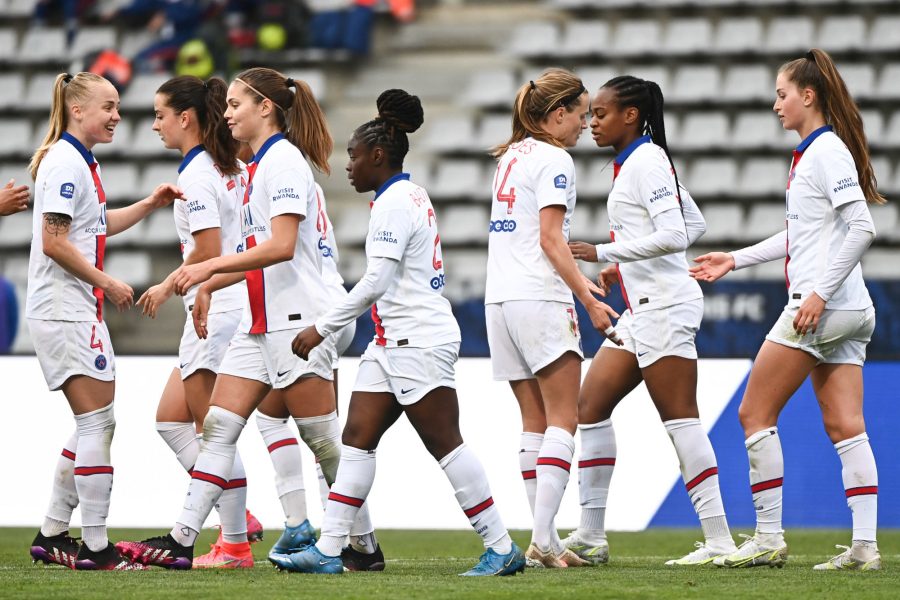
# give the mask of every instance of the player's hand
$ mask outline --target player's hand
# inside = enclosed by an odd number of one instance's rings
[[[174,291],[170,284],[165,281],[153,286],[146,290],[136,303],[136,306],[143,306],[142,315],[155,319],[159,309],[168,299]]]
[[[718,252],[712,252],[694,258],[694,262],[699,264],[689,268],[690,275],[695,279],[701,281],[713,282],[719,279],[735,268],[734,258],[730,253]]]
[[[157,186],[147,199],[153,210],[173,204],[174,200],[183,196],[182,190],[174,185],[166,183]]]
[[[0,188],[0,216],[8,216],[26,210],[28,206],[29,194],[29,190],[28,186],[24,185],[14,187],[15,180],[11,179],[3,188]]]
[[[598,262],[598,258],[596,248],[594,245],[584,242],[579,242],[569,242],[568,245],[573,257],[577,260],[582,260],[588,262]]]
[[[184,296],[192,286],[205,282],[215,274],[210,260],[199,263],[190,265],[183,265],[176,270],[173,275],[173,281],[176,295]]]
[[[582,277],[586,285],[591,293],[598,295],[605,298],[607,291],[600,287],[596,284],[590,279],[583,274],[582,273]]]
[[[624,345],[611,322],[611,318],[618,319],[620,315],[605,303],[597,301],[590,306],[586,306],[587,311],[594,327],[598,331],[605,337],[620,346]]]
[[[109,276],[109,280],[103,288],[105,298],[107,299],[115,306],[117,310],[121,312],[131,307],[133,303],[133,289],[126,283]]]
[[[211,299],[211,293],[202,285],[198,290],[194,300],[192,315],[193,325],[196,333],[199,339],[206,339],[208,335],[208,316]]]
[[[297,334],[292,343],[292,352],[304,360],[308,360],[309,354],[315,347],[322,343],[324,337],[320,335],[314,326],[309,326]]]
[[[821,316],[824,311],[826,302],[814,292],[808,295],[806,299],[802,302],[793,321],[793,326],[796,332],[802,336],[808,333],[814,333],[817,329]]]
[[[598,285],[604,292],[603,296],[609,293],[613,285],[619,284],[619,278],[618,271],[615,265],[610,265],[602,270],[598,276]]]

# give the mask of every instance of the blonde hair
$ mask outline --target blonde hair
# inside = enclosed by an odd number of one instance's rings
[[[586,90],[581,79],[568,70],[560,68],[552,68],[543,72],[538,78],[521,86],[516,96],[512,118],[512,134],[508,141],[491,149],[491,155],[496,158],[502,156],[511,145],[530,137],[561,147],[564,145],[541,128],[542,120],[553,110],[563,107],[569,112],[575,111],[574,105]]]
[[[87,72],[79,72],[73,76],[67,73],[62,73],[57,76],[54,82],[50,113],[47,132],[42,142],[33,155],[28,168],[33,179],[35,179],[41,162],[51,146],[58,141],[68,125],[68,110],[74,104],[84,103],[90,96],[91,91],[96,84],[109,83],[106,79],[98,75]]]
[[[846,144],[856,165],[860,186],[868,203],[885,204],[887,199],[877,191],[877,181],[871,164],[868,145],[860,112],[839,72],[829,54],[823,50],[814,48],[808,52],[805,57],[785,63],[779,70],[801,89],[813,89],[820,109],[827,123],[833,126],[835,134]]]

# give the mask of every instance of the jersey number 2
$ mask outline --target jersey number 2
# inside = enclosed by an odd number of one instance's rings
[[[504,193],[503,190],[505,187],[512,168],[517,161],[517,158],[513,158],[509,163],[499,187],[496,191],[497,201],[500,202],[505,202],[507,205],[507,214],[512,214],[514,204],[516,200],[515,188],[510,186],[508,192]]]

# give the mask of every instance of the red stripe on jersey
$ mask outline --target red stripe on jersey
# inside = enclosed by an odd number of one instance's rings
[[[229,480],[223,489],[230,490],[230,489],[247,488],[247,480],[248,479],[244,478]]]
[[[619,281],[620,290],[625,303],[627,308],[631,311],[631,308],[624,282],[620,269],[619,264],[616,262],[615,266],[617,274]],[[611,229],[610,233],[611,241],[615,243],[615,233]]]
[[[328,496],[328,500],[334,501],[357,507],[362,507],[364,500],[343,495],[332,491]]]
[[[74,461],[76,457],[75,453],[69,450],[64,448],[61,453],[62,456],[70,460]]]
[[[687,491],[691,491],[695,487],[710,477],[718,474],[718,467],[712,467],[705,470],[691,480],[685,484]]]
[[[101,205],[101,219],[105,226],[106,215],[105,211],[106,197],[100,178],[97,172],[98,162],[94,162],[89,165],[92,177],[98,196],[98,200]],[[103,271],[104,258],[105,254],[106,238],[106,234],[99,234],[95,236],[96,242],[95,257],[95,266],[98,270]],[[92,294],[96,300],[96,313],[98,322],[102,320],[102,312],[105,294],[101,288],[97,287],[92,287]]]
[[[760,482],[751,486],[751,493],[755,494],[760,492],[779,487],[783,486],[783,478],[774,479]]]
[[[789,172],[789,176],[786,188],[789,192],[793,180],[795,176],[795,170],[799,162],[803,155],[802,151],[794,150],[791,167]],[[789,290],[790,288],[790,282],[788,272],[788,267],[790,260],[790,253],[789,238],[786,234],[786,252],[784,269],[786,285]],[[786,213],[789,206],[789,194],[786,192]],[[786,232],[790,224],[789,223],[787,217],[785,219]]]
[[[522,474],[523,480],[527,480],[536,479],[536,470],[528,470],[526,471],[522,471]]]
[[[223,489],[224,490],[228,484],[227,480],[219,476],[195,470],[192,471],[192,478],[198,480],[213,484]]]
[[[245,272],[245,276],[251,312],[252,321],[249,333],[258,334],[267,332],[267,322],[265,292],[265,281],[263,269],[258,269]],[[247,166],[248,179],[242,204],[244,206],[249,205],[253,178],[258,166],[255,162]],[[249,235],[245,241],[245,251],[256,247],[255,235]],[[245,211],[250,215],[248,207]]]
[[[382,321],[377,312],[377,304],[372,304],[371,316],[375,326],[376,340],[376,344],[382,346],[386,346],[386,339],[384,336],[385,332]]]
[[[464,509],[464,512],[467,517],[471,519],[488,508],[494,505],[493,497],[489,497],[489,498],[475,506],[468,509]]]
[[[558,458],[552,457],[539,457],[536,462],[537,466],[553,466],[561,468],[567,471],[570,471],[571,465],[570,463],[564,460]]]
[[[113,466],[91,466],[89,467],[76,467],[74,470],[74,476],[87,476],[99,474],[113,474]]]
[[[298,442],[296,438],[290,437],[292,438],[287,438],[274,442],[267,447],[269,454],[280,448],[292,445],[298,445]]]
[[[235,181],[233,179],[229,179],[226,184],[227,191],[231,191],[235,189],[236,185]]]
[[[579,461],[578,466],[580,468],[589,468],[601,466],[615,466],[616,460],[615,458],[599,458],[593,459]]]
[[[861,495],[874,495],[878,493],[878,486],[863,486],[861,487],[850,488],[845,490],[846,497],[849,498]]]

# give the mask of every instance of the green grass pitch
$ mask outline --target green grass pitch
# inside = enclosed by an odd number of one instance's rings
[[[27,549],[35,533],[34,529],[0,529],[0,598],[82,599],[101,598],[163,598],[173,600],[244,598],[376,599],[399,598],[451,598],[455,599],[514,598],[518,600],[572,598],[714,598],[718,599],[829,598],[900,598],[900,530],[879,532],[884,568],[881,572],[813,572],[811,567],[837,553],[833,544],[847,543],[850,531],[789,530],[790,561],[783,569],[760,568],[725,571],[714,567],[683,569],[664,567],[663,561],[687,553],[701,532],[691,530],[652,530],[640,533],[611,533],[611,564],[602,567],[561,570],[526,570],[525,574],[502,578],[460,578],[456,575],[474,564],[482,550],[479,539],[470,531],[379,531],[379,538],[388,561],[384,573],[347,573],[335,576],[302,575],[278,572],[265,560],[265,554],[280,532],[267,530],[265,540],[253,546],[258,565],[252,570],[171,572],[156,568],[145,572],[75,572],[56,566],[32,565]],[[112,530],[111,539],[140,539],[161,531]],[[201,552],[213,541],[214,531],[202,534],[197,547]],[[525,549],[529,532],[518,531],[512,536]]]

